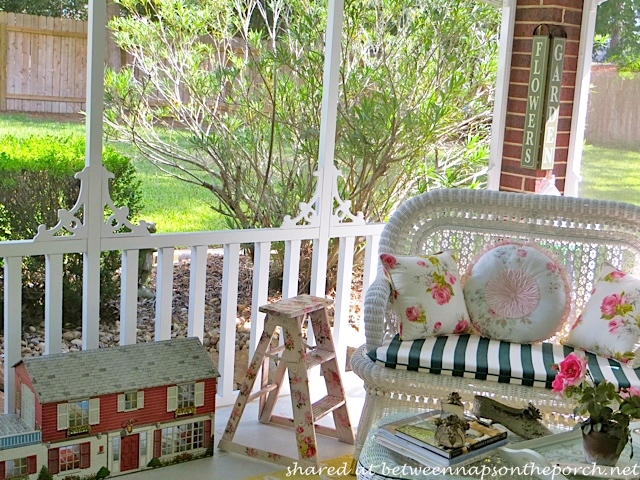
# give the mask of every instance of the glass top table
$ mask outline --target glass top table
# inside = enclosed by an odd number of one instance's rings
[[[368,435],[359,458],[356,473],[357,480],[386,480],[390,479],[413,480],[466,480],[476,478],[496,480],[560,480],[586,477],[582,475],[575,475],[579,466],[581,474],[588,473],[591,478],[613,478],[630,480],[640,478],[640,436],[634,435],[634,455],[630,460],[631,444],[626,446],[617,464],[618,472],[613,472],[606,467],[602,467],[597,470],[584,462],[582,452],[582,440],[579,432],[568,431],[533,441],[526,441],[512,434],[509,435],[509,443],[502,449],[496,449],[485,458],[464,466],[452,466],[448,470],[432,469],[393,451],[377,443],[375,437],[378,429],[381,425],[413,415],[425,410],[412,409],[403,412],[386,415],[374,425]],[[610,476],[619,472],[620,476]],[[634,428],[640,427],[637,423]]]

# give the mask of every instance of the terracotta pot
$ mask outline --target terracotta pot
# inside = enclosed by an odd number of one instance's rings
[[[582,433],[584,458],[586,462],[590,464],[594,463],[605,466],[615,466],[621,453],[616,452],[619,442],[619,437],[606,432],[597,432],[592,430],[587,434]]]

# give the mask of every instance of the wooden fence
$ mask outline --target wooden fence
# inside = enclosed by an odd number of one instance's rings
[[[640,148],[640,75],[629,77],[621,77],[614,66],[606,65],[594,65],[591,71],[591,84],[585,136],[587,143],[604,146],[635,149]]]
[[[83,21],[0,12],[0,111],[48,112],[53,113],[76,113],[85,108],[87,52],[87,22]],[[590,96],[585,136],[587,143],[609,146],[630,147],[640,147],[640,76],[633,78],[623,78],[618,75],[615,67],[596,65],[592,67]],[[114,52],[107,51],[107,58]],[[116,48],[108,42],[108,48]]]
[[[85,108],[87,54],[87,22],[83,21],[0,12],[0,110],[60,113],[75,113]]]

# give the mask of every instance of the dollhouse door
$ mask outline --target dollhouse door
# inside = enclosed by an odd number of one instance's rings
[[[133,434],[122,437],[121,442],[121,448],[120,471],[122,472],[139,468],[139,434]]]

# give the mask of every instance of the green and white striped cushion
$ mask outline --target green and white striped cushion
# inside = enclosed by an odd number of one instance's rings
[[[551,366],[563,360],[565,356],[574,350],[572,347],[549,343],[523,344],[492,340],[475,335],[455,335],[435,337],[410,341],[400,341],[397,334],[392,340],[369,352],[368,356],[375,362],[386,367],[465,377],[549,388],[556,374]],[[640,368],[635,369],[611,359],[587,352],[588,366],[597,384],[604,379],[619,387],[626,388],[630,386],[640,387]]]

